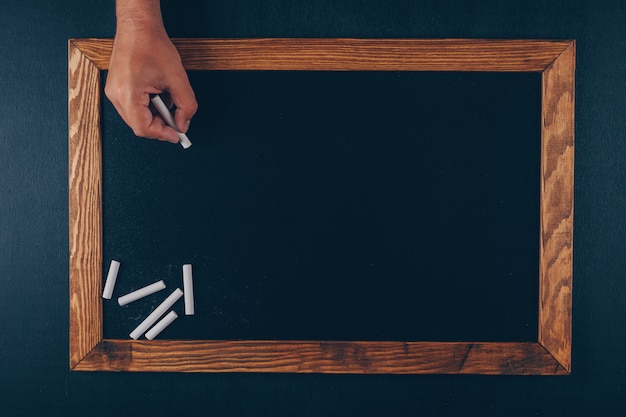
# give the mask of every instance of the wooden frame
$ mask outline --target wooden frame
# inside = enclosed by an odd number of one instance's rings
[[[575,41],[509,40],[450,40],[278,39],[182,39],[174,41],[188,70],[317,70],[350,71],[355,70],[537,72],[542,73],[541,178],[539,297],[539,330],[536,342],[524,343],[417,342],[319,341],[222,341],[200,340],[159,341],[102,339],[102,228],[100,103],[102,89],[99,71],[107,69],[112,48],[111,39],[71,39],[69,43],[69,221],[70,243],[70,368],[74,370],[222,372],[415,373],[464,374],[569,374],[571,367],[573,209]]]

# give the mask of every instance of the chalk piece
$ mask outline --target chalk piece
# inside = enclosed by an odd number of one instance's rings
[[[179,137],[179,141],[181,145],[184,149],[188,149],[192,144],[190,140],[188,138],[185,133],[179,132],[177,132],[177,133]]]
[[[170,311],[163,319],[156,323],[154,327],[148,331],[145,335],[148,340],[152,340],[174,321],[178,316],[174,311]]]
[[[179,132],[176,126],[175,121],[170,111],[167,107],[162,100],[159,95],[155,95],[151,100],[154,105],[164,120],[171,128],[175,130],[178,135],[180,144],[185,149],[189,148],[192,144],[188,138],[185,133]]]
[[[120,265],[120,262],[116,261],[117,260],[112,260],[110,265],[105,283],[102,297],[106,299],[111,299],[116,281]]]
[[[136,290],[123,296],[118,298],[118,302],[120,306],[123,306],[142,298],[155,293],[167,287],[166,286],[163,280],[162,280]]]
[[[178,288],[163,301],[151,314],[130,333],[130,337],[136,340],[150,328],[166,311],[170,309],[179,298],[183,295],[183,291]]]
[[[183,267],[183,283],[184,297],[185,311],[185,315],[194,315],[194,300],[193,289],[192,268],[192,264],[184,264]]]

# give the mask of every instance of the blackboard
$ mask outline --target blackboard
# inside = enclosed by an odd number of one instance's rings
[[[538,302],[539,234],[541,79],[539,73],[415,72],[204,71],[189,74],[201,108],[190,133],[195,145],[189,149],[135,138],[107,100],[103,100],[103,214],[104,260],[122,259],[123,265],[116,291],[120,295],[159,279],[166,279],[169,288],[181,286],[181,264],[193,263],[196,316],[180,318],[159,336],[168,339],[363,340],[476,341],[533,341],[537,332]],[[165,297],[164,292],[123,308],[113,300],[104,305],[104,337],[122,340]]]
[[[567,41],[285,39],[211,40],[174,40],[204,108],[193,121],[191,150],[134,138],[101,94],[112,43],[108,40],[70,40],[70,367],[75,370],[405,373],[568,374],[570,369],[573,196],[573,100],[575,44]],[[101,301],[102,281],[109,260],[117,257],[124,264],[117,295],[162,278],[171,288],[179,286],[182,263],[193,263],[198,314],[181,318],[156,341],[128,340],[127,334],[158,302],[154,296],[125,308]]]

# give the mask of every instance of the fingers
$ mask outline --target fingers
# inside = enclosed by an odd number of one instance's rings
[[[176,83],[170,86],[169,93],[176,108],[174,115],[175,122],[177,127],[180,132],[186,133],[189,127],[191,119],[195,114],[197,112],[198,106],[193,89],[189,83],[186,73],[182,70],[179,77],[177,77]]]
[[[107,90],[105,92],[124,121],[133,131],[136,136],[152,139],[156,139],[173,143],[177,143],[179,139],[175,130],[169,127],[161,117],[152,113],[149,107],[149,93],[140,94],[135,98],[129,95],[115,96],[114,92]]]
[[[177,107],[174,115],[176,124],[180,132],[185,133],[188,131],[192,117],[195,115],[197,108],[197,104],[196,106],[180,108],[182,107]]]
[[[162,141],[166,141],[172,143],[179,143],[179,138],[177,132],[173,129],[165,124],[163,120],[159,117],[154,117],[152,123],[148,126],[146,134],[150,136],[142,135],[137,135],[140,136],[154,138]]]
[[[178,136],[175,130],[168,126],[160,116],[153,114],[147,105],[133,106],[124,114],[128,114],[126,122],[132,129],[135,135],[146,138],[156,139],[173,143],[177,143],[179,140]]]

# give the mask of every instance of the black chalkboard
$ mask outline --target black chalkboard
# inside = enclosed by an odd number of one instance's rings
[[[533,73],[232,71],[190,72],[200,107],[188,134],[194,145],[186,151],[179,146],[135,138],[106,99],[102,102],[103,160],[103,226],[105,263],[114,258],[123,262],[113,300],[104,302],[104,338],[124,338],[173,288],[182,286],[181,269],[183,263],[193,263],[196,315],[185,318],[181,302],[174,307],[181,317],[158,337],[169,339],[383,340],[452,341],[536,341],[538,312],[541,74]],[[169,289],[122,308],[115,302],[116,297],[160,279],[164,279]]]

